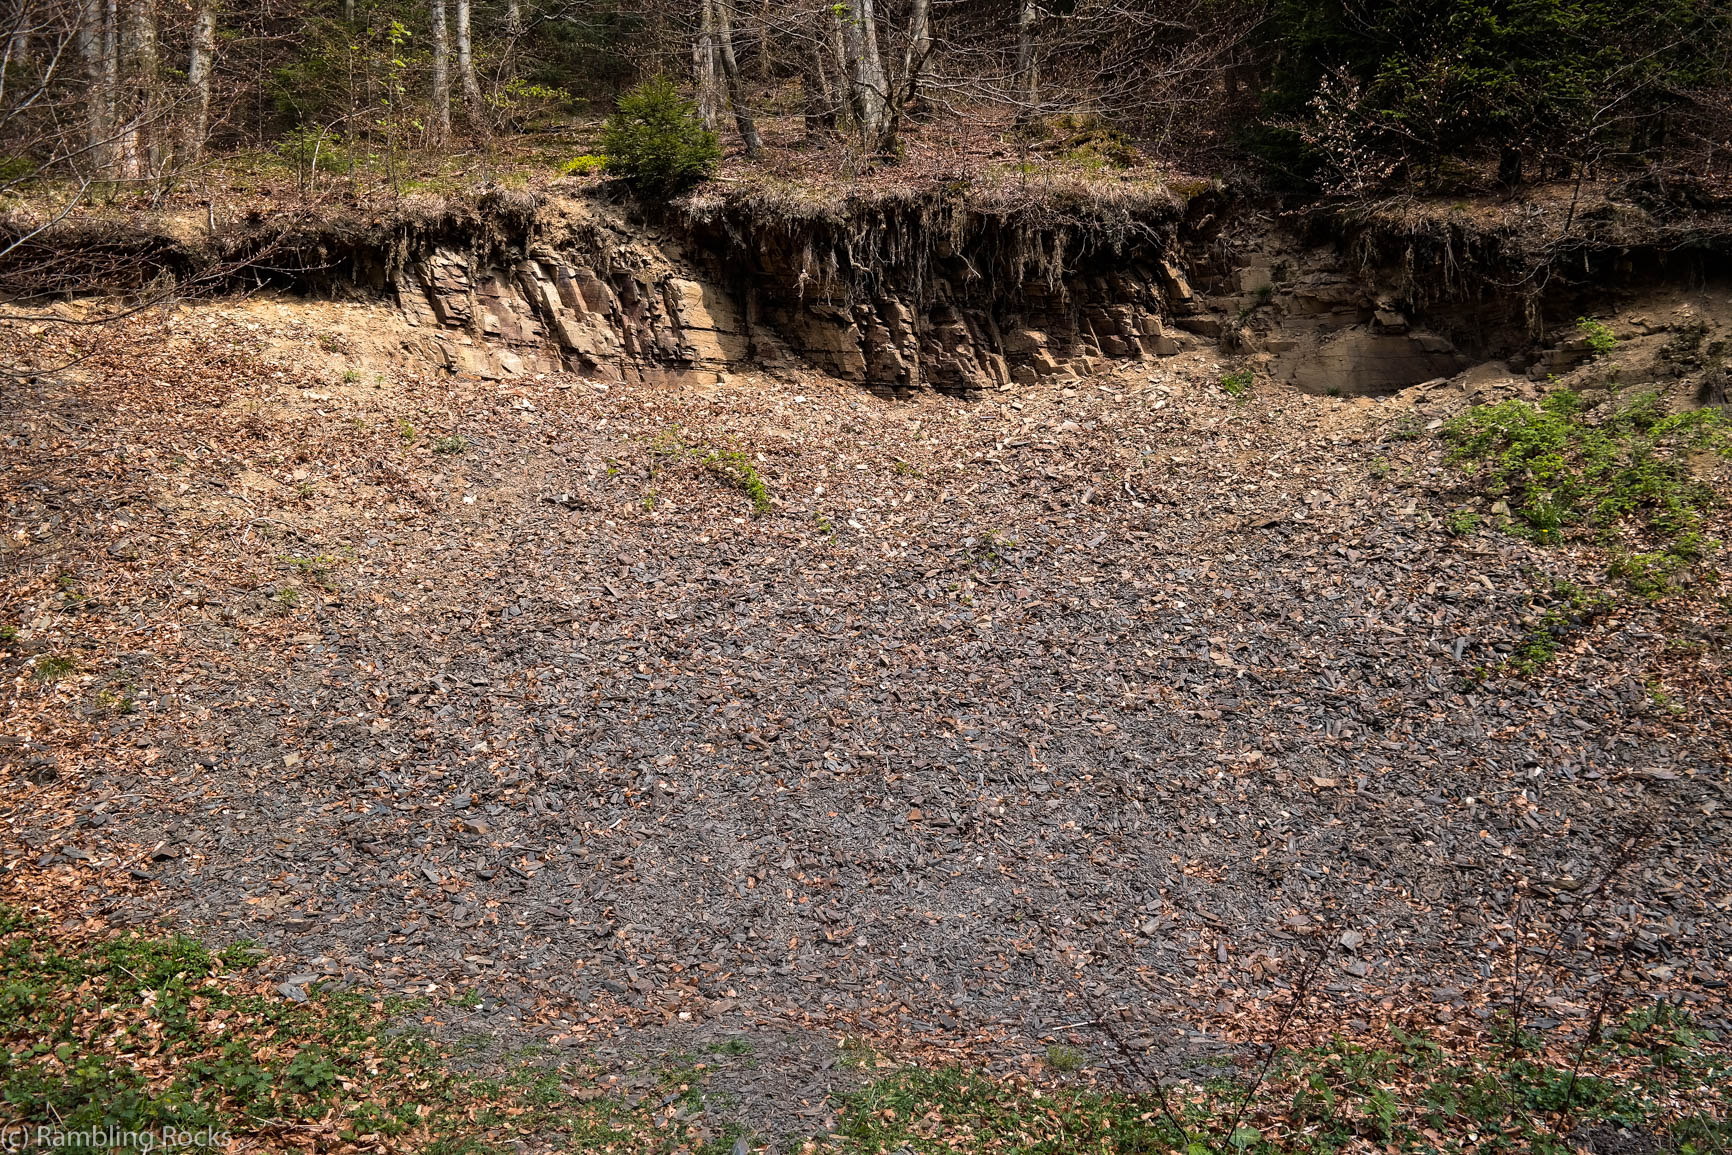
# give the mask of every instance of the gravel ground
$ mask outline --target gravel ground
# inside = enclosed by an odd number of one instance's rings
[[[1726,607],[1708,595],[1621,607],[1581,628],[1539,675],[1476,677],[1510,652],[1548,576],[1600,581],[1592,549],[1542,549],[1490,531],[1454,539],[1439,524],[1458,481],[1423,426],[1466,402],[1447,385],[1381,401],[1304,397],[1263,382],[1242,402],[1222,393],[1218,357],[1196,354],[979,402],[891,402],[809,375],[744,375],[707,388],[449,380],[385,359],[400,322],[377,308],[255,300],[132,319],[75,368],[6,387],[5,690],[4,898],[85,928],[153,921],[264,945],[292,995],[314,975],[451,999],[476,990],[483,1005],[443,1010],[445,1021],[617,1051],[772,1032],[788,1049],[853,1035],[944,1054],[1026,1054],[1113,1013],[1131,1045],[1159,1049],[1251,1034],[1283,1004],[1296,957],[1322,945],[1335,1015],[1484,1013],[1484,981],[1539,960],[1556,1014],[1580,1013],[1568,977],[1599,978],[1609,944],[1626,944],[1623,980],[1719,1010],[1728,953]],[[757,513],[716,450],[741,452],[774,505]]]

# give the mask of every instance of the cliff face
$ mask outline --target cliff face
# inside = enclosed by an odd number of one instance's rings
[[[698,200],[681,218],[686,248],[731,296],[744,302],[755,327],[773,332],[791,353],[833,375],[897,395],[922,387],[960,396],[1070,375],[1101,358],[1146,358],[1178,351],[1184,319],[1198,311],[1178,258],[1184,206],[1164,192],[1118,204],[1055,199],[1020,203],[981,203],[945,193],[844,203],[821,212],[762,205],[746,198]]]
[[[1317,206],[1284,217],[1205,185],[1182,197],[1162,188],[1112,194],[1078,189],[992,196],[962,189],[852,197],[833,205],[771,201],[761,192],[706,193],[650,212],[627,201],[495,192],[473,203],[431,202],[372,219],[265,222],[231,237],[185,241],[186,231],[63,230],[23,245],[0,271],[0,289],[63,293],[145,289],[165,277],[206,292],[271,283],[296,291],[394,296],[417,334],[406,352],[456,373],[492,378],[565,368],[603,380],[720,373],[745,365],[807,365],[890,397],[927,389],[962,397],[1078,378],[1105,361],[1153,361],[1194,347],[1219,347],[1308,392],[1373,395],[1444,377],[1493,358],[1537,377],[1568,370],[1582,358],[1569,341],[1575,318],[1624,306],[1633,295],[1710,277],[1732,247],[1732,232],[1626,212],[1588,219],[1503,207],[1497,219],[1473,219],[1455,211],[1356,214]]]
[[[1290,220],[1261,215],[1208,187],[1186,200],[1164,195],[1107,203],[1072,196],[988,204],[954,193],[853,200],[819,211],[771,205],[746,195],[702,197],[651,222],[599,201],[549,201],[530,215],[514,244],[477,247],[459,231],[399,264],[392,283],[406,313],[429,333],[429,350],[450,369],[499,376],[557,364],[602,377],[723,372],[746,361],[769,366],[803,363],[888,396],[928,389],[960,397],[1080,377],[1105,360],[1149,361],[1203,345],[1251,358],[1271,375],[1312,393],[1376,394],[1442,378],[1494,357],[1540,377],[1571,368],[1584,352],[1552,333],[1582,314],[1664,284],[1705,277],[1717,251],[1713,237],[1670,245],[1662,231],[1595,232],[1536,252],[1529,234],[1431,219],[1353,218],[1311,212]]]
[[[1141,358],[1176,353],[1200,308],[1177,259],[1180,211],[1167,199],[1112,218],[1071,212],[983,211],[949,199],[853,205],[840,212],[802,216],[769,215],[739,202],[699,205],[656,226],[628,223],[608,206],[568,201],[549,204],[522,240],[521,254],[502,259],[451,236],[402,260],[390,282],[408,317],[430,333],[429,351],[454,370],[503,375],[557,364],[602,377],[724,370],[747,360],[771,365],[800,362],[891,395],[927,388],[959,396],[1074,375],[1100,358]]]

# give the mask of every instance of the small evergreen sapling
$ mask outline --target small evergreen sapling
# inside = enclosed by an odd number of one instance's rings
[[[639,193],[667,194],[682,191],[712,175],[722,155],[717,139],[700,121],[694,104],[682,98],[670,78],[658,77],[638,85],[619,99],[616,112],[608,119],[602,134],[602,150],[608,170],[622,177]]]

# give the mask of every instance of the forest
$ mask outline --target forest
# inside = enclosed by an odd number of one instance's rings
[[[919,141],[932,141],[938,157],[989,153],[1025,164],[1062,159],[1099,171],[1154,161],[1180,172],[1251,174],[1260,185],[1303,195],[1375,195],[1400,191],[1472,192],[1587,176],[1710,188],[1723,182],[1732,164],[1732,11],[1708,0],[1396,0],[860,0],[853,4],[743,0],[428,0],[419,4],[364,1],[13,0],[6,22],[0,117],[0,171],[10,186],[39,179],[127,183],[160,190],[195,180],[207,156],[255,156],[309,172],[376,173],[391,181],[453,151],[508,165],[529,155],[581,165],[597,124],[633,86],[666,79],[730,153],[752,168],[800,167],[798,152],[833,152],[850,171],[920,162]]]

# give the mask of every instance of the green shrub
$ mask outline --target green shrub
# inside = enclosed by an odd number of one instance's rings
[[[1254,374],[1248,368],[1224,374],[1220,379],[1221,388],[1230,396],[1237,398],[1243,397],[1250,389],[1254,383]]]
[[[1687,114],[1672,92],[1723,81],[1724,7],[1683,0],[1529,0],[1515,5],[1468,0],[1393,0],[1364,6],[1332,0],[1274,0],[1264,35],[1276,45],[1260,150],[1286,172],[1308,172],[1327,187],[1364,190],[1399,181],[1416,181],[1443,189],[1480,186],[1496,171],[1501,184],[1520,182],[1522,153],[1572,157],[1578,165],[1602,149],[1644,158],[1665,148],[1659,126]]]
[[[1603,356],[1613,351],[1617,344],[1617,339],[1612,329],[1602,322],[1585,317],[1579,317],[1576,322],[1579,332],[1595,356]]]
[[[721,155],[716,135],[703,126],[692,102],[682,99],[670,78],[658,77],[637,86],[619,98],[616,112],[609,118],[602,133],[602,149],[608,171],[620,175],[638,192],[667,194],[684,190],[713,174]]]
[[[512,131],[522,132],[555,124],[577,103],[572,94],[565,89],[531,81],[521,77],[513,77],[486,98],[504,127]]]
[[[0,182],[7,183],[21,181],[37,171],[37,164],[27,157],[12,155],[0,155]]]

